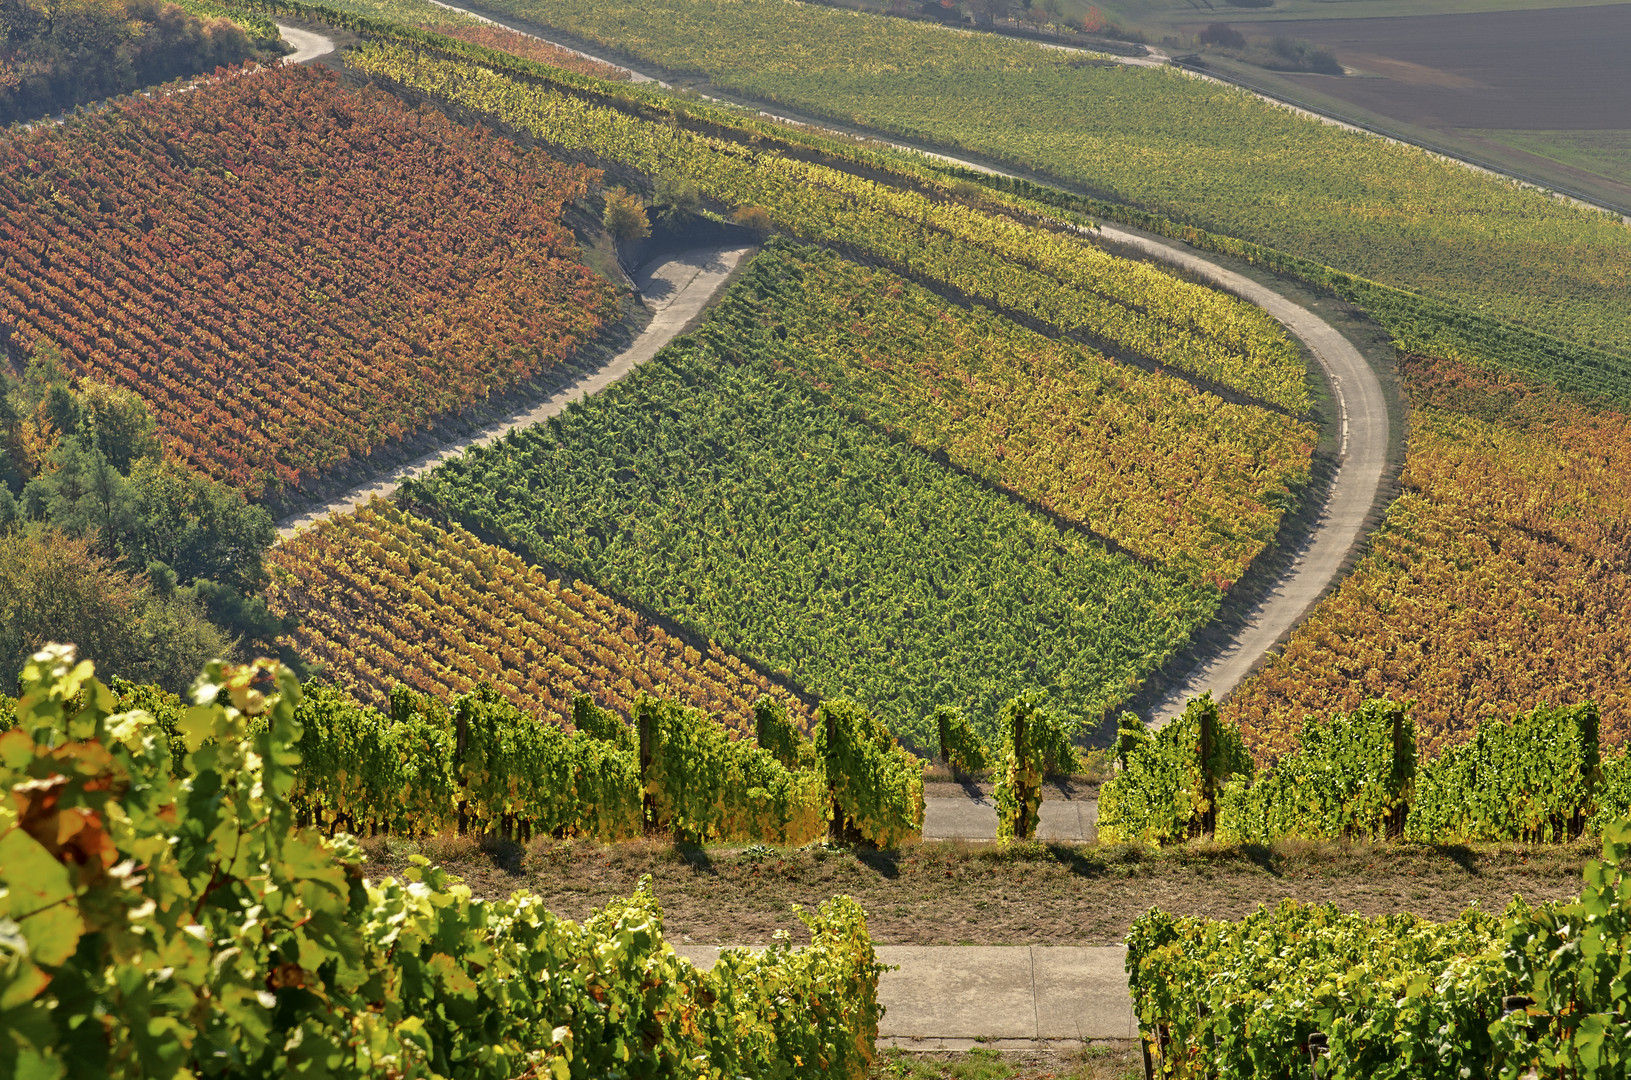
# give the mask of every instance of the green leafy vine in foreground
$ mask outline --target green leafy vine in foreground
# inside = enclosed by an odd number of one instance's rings
[[[619,1076],[863,1078],[871,1063],[878,1022],[877,964],[859,905],[839,896],[809,918],[811,947],[793,951],[784,937],[762,955],[728,950],[714,970],[701,973],[663,943],[660,909],[646,888],[578,924],[558,918],[525,893],[487,902],[419,856],[405,881],[368,881],[355,840],[296,829],[290,797],[300,762],[299,684],[273,663],[207,669],[177,726],[188,753],[177,771],[165,736],[145,712],[115,713],[116,699],[66,647],[52,645],[29,664],[11,728],[0,737],[0,978],[0,1073],[42,1080],[331,1077],[335,1080]]]
[[[1587,863],[1580,900],[1532,909],[1516,899],[1502,918],[1472,908],[1453,921],[1438,925],[1404,913],[1371,918],[1341,913],[1335,907],[1286,901],[1234,923],[1177,917],[1155,909],[1136,920],[1129,934],[1127,967],[1140,1027],[1163,1077],[1306,1077],[1311,1035],[1323,1034],[1330,1048],[1319,1075],[1327,1080],[1514,1080],[1533,1075],[1601,1080],[1626,1076],[1631,1060],[1631,824],[1617,822],[1605,829],[1602,860]]]

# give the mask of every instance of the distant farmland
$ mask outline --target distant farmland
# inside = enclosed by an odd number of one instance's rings
[[[1344,78],[1305,75],[1263,76],[1402,124],[1451,135],[1499,143],[1598,174],[1624,187],[1622,203],[1631,197],[1631,169],[1625,165],[1631,144],[1631,79],[1627,73],[1627,56],[1631,54],[1631,3],[1607,6],[1411,17],[1240,22],[1238,29],[1249,35],[1281,35],[1309,40],[1330,48],[1355,75]],[[1586,144],[1593,152],[1581,153],[1582,135],[1589,132]]]

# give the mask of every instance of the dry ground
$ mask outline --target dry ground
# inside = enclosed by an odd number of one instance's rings
[[[976,1049],[966,1053],[909,1053],[886,1051],[873,1073],[881,1080],[1141,1080],[1143,1075],[1141,1058],[1135,1044],[1124,1043],[1119,1045],[1092,1046],[1064,1052],[1023,1051],[1003,1052],[987,1049]]]
[[[1631,5],[1396,18],[1284,21],[1239,27],[1245,33],[1305,38],[1330,48],[1346,66],[1371,77],[1343,78],[1297,76],[1292,79],[1391,118],[1427,127],[1478,129],[1623,129],[1631,125],[1631,78],[1627,77],[1626,56],[1631,47]]]
[[[654,840],[613,845],[539,840],[529,845],[447,836],[422,842],[369,840],[374,875],[401,873],[407,855],[418,850],[464,877],[479,896],[500,897],[520,888],[539,893],[553,911],[578,920],[613,897],[628,895],[647,874],[664,911],[667,936],[676,943],[751,944],[767,942],[779,928],[805,937],[792,905],[813,908],[834,894],[847,893],[863,903],[874,939],[881,944],[1106,944],[1120,942],[1133,919],[1154,905],[1181,914],[1233,919],[1286,897],[1372,914],[1403,910],[1442,921],[1474,902],[1498,911],[1518,892],[1528,900],[1564,899],[1578,894],[1581,866],[1597,849],[1589,842],[1559,847],[1422,847],[1400,844],[1281,844],[1271,848],[1219,848],[1204,843],[1164,852],[1085,846],[1027,844],[1001,851],[990,845],[931,843],[897,854],[838,849],[692,848]]]

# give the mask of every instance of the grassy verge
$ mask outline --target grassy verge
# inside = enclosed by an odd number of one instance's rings
[[[1121,941],[1133,919],[1154,905],[1181,914],[1234,919],[1282,898],[1326,903],[1367,914],[1403,911],[1442,921],[1474,902],[1498,911],[1518,892],[1531,901],[1571,897],[1578,893],[1581,867],[1597,845],[1432,847],[1397,844],[1319,844],[1288,842],[1267,849],[1193,845],[1157,853],[1135,848],[1022,844],[1000,852],[994,846],[936,842],[895,854],[840,849],[692,848],[655,840],[617,845],[539,840],[528,846],[447,835],[422,842],[377,839],[367,842],[374,874],[401,874],[408,856],[419,851],[463,876],[478,896],[501,896],[522,888],[541,895],[551,910],[578,919],[614,897],[626,895],[648,874],[664,910],[666,934],[676,943],[743,944],[767,942],[778,928],[804,936],[791,905],[813,906],[837,893],[850,894],[864,906],[874,939],[881,944],[1107,944]]]
[[[1089,1046],[1062,1052],[1038,1051],[1003,1052],[985,1048],[976,1048],[966,1052],[935,1052],[922,1053],[888,1050],[882,1056],[873,1074],[881,1080],[1137,1080],[1143,1076],[1142,1063],[1136,1044],[1130,1042],[1122,1045]]]

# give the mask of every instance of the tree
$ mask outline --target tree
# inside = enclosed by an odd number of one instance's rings
[[[145,459],[138,462],[129,477],[135,520],[123,550],[128,564],[140,568],[158,560],[170,567],[182,583],[208,579],[250,594],[265,585],[264,555],[276,540],[276,528],[267,509],[250,503],[238,492],[171,461]]]
[[[696,184],[688,178],[671,174],[664,174],[657,177],[653,199],[653,205],[658,208],[658,217],[666,223],[681,221],[697,215],[702,209],[701,193]]]
[[[81,656],[95,661],[102,671],[180,691],[186,687],[204,662],[231,653],[233,643],[206,619],[196,600],[178,595],[167,599],[155,596],[142,579],[129,577],[96,552],[89,538],[75,538],[47,527],[27,534],[14,530],[0,534],[0,689],[13,688],[28,657],[47,641],[68,639],[78,644]]]
[[[1243,34],[1228,24],[1213,22],[1201,31],[1197,38],[1201,45],[1237,49],[1246,47],[1246,40]]]
[[[138,460],[159,458],[161,454],[156,425],[144,401],[131,390],[115,388],[91,379],[81,379],[76,396],[79,431],[93,445],[103,453],[119,472],[128,474]]]
[[[638,199],[620,187],[612,187],[605,191],[605,209],[603,215],[603,224],[619,243],[628,243],[648,237],[650,233],[650,224],[644,207]]]

